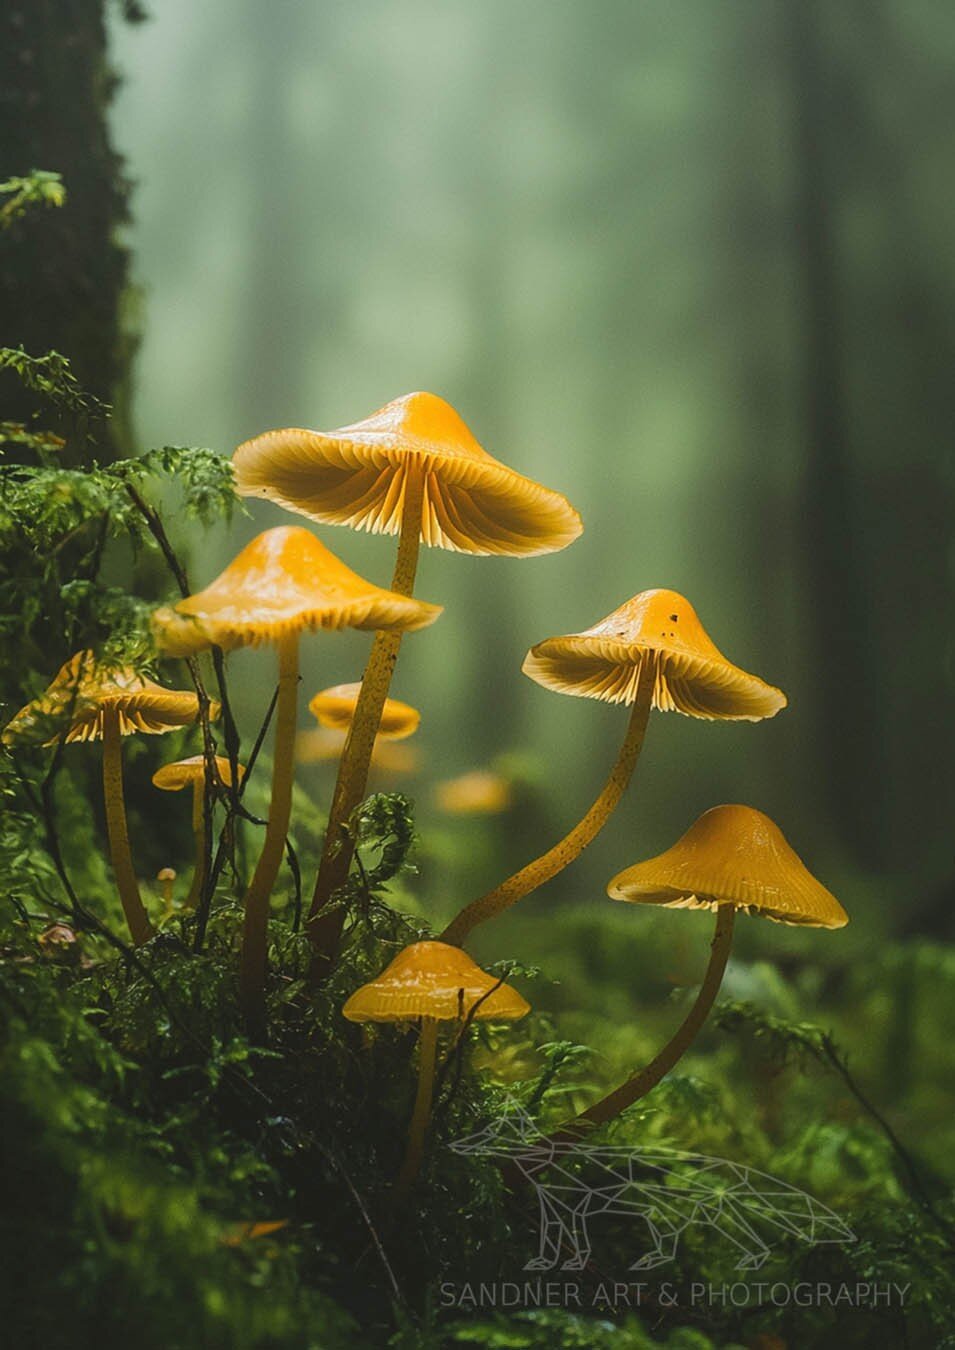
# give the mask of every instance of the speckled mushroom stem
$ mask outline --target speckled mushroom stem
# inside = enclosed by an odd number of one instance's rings
[[[419,1044],[419,1060],[416,1098],[410,1124],[405,1156],[395,1189],[395,1200],[403,1198],[411,1188],[419,1173],[431,1112],[437,1045],[438,1020],[430,1017],[422,1017]]]
[[[344,907],[330,907],[336,891],[346,882],[353,854],[353,845],[343,828],[365,795],[371,757],[402,640],[402,633],[378,631],[375,636],[341,758],[317,880],[309,914],[308,928],[315,953],[311,978],[317,983],[334,967],[345,917]],[[403,596],[412,596],[419,553],[424,493],[424,474],[414,472],[406,476],[400,537],[391,590]]]
[[[137,947],[149,940],[153,933],[140,893],[131,855],[124,801],[120,724],[118,708],[108,705],[103,708],[103,782],[107,829],[112,865],[123,910],[134,943]]]
[[[273,756],[272,792],[263,847],[244,899],[244,921],[240,973],[240,1001],[250,1025],[256,1031],[261,1031],[264,1021],[264,991],[267,960],[267,933],[270,895],[276,880],[284,853],[291,812],[299,669],[299,636],[298,632],[280,639],[278,644],[279,676]]]
[[[589,810],[573,829],[547,852],[504,881],[493,890],[462,909],[440,936],[440,941],[460,946],[476,926],[497,916],[548,881],[573,862],[599,833],[617,805],[631,778],[642,747],[651,706],[655,675],[655,663],[648,659],[641,668],[635,699],[625,738],[605,786]]]
[[[650,1063],[609,1094],[583,1112],[559,1132],[560,1139],[578,1136],[588,1129],[602,1125],[615,1118],[624,1110],[648,1094],[672,1069],[686,1052],[706,1021],[720,987],[731,948],[736,908],[730,904],[721,904],[718,908],[709,962],[704,979],[694,1004],[672,1038]]]
[[[197,907],[204,883],[205,873],[205,814],[204,810],[205,782],[204,776],[195,780],[193,787],[192,824],[195,846],[195,867],[189,893],[185,903],[185,909],[193,909]]]

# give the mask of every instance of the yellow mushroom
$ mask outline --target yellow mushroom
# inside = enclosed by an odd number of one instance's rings
[[[435,786],[435,801],[438,809],[447,814],[458,815],[493,815],[503,813],[509,809],[513,801],[512,785],[507,777],[491,770],[472,770],[452,779],[441,781]]]
[[[262,1021],[267,948],[268,902],[283,856],[291,811],[300,635],[305,630],[353,628],[404,632],[430,625],[442,610],[438,607],[376,587],[351,570],[303,527],[279,527],[259,534],[207,588],[154,615],[158,641],[168,655],[186,656],[213,645],[229,651],[242,646],[272,644],[278,648],[279,679],[273,759],[272,795],[263,848],[244,900],[245,917],[239,990],[248,1018],[259,1027]]]
[[[308,707],[322,727],[346,732],[350,729],[361,692],[361,682],[336,685],[321,691],[310,700]],[[384,703],[377,735],[377,739],[396,741],[406,739],[416,732],[420,724],[420,713],[410,705],[388,697]]]
[[[544,854],[461,911],[441,936],[444,941],[462,943],[475,926],[499,914],[570,865],[598,834],[617,805],[631,777],[641,750],[651,707],[709,720],[758,720],[775,715],[788,702],[781,691],[729,662],[711,641],[689,601],[674,591],[659,589],[639,593],[592,628],[580,633],[548,639],[532,648],[523,665],[524,674],[556,692],[633,706],[624,741],[604,788],[587,813],[569,833]]]
[[[380,975],[354,992],[343,1007],[344,1017],[356,1022],[419,1022],[420,1032],[417,1090],[404,1160],[395,1190],[400,1197],[409,1189],[418,1174],[431,1111],[439,1023],[475,1019],[513,1020],[524,1016],[531,1007],[515,989],[483,971],[462,950],[437,941],[421,941],[402,950]]]
[[[564,497],[510,469],[483,449],[453,407],[432,393],[416,392],[394,400],[364,420],[327,433],[294,428],[267,432],[238,447],[233,458],[236,488],[241,495],[260,496],[317,521],[400,536],[391,589],[410,596],[413,589],[420,543],[480,555],[532,556],[561,549],[580,536],[581,518]],[[328,908],[333,894],[346,880],[352,855],[351,841],[342,837],[342,827],[364,796],[372,751],[401,640],[398,632],[377,634],[340,766],[308,926],[317,955],[316,974],[334,964],[345,914],[342,908]]]
[[[153,774],[152,782],[157,788],[167,791],[177,791],[192,788],[192,826],[195,845],[196,862],[190,890],[185,903],[185,908],[194,908],[198,905],[205,879],[205,858],[206,850],[204,801],[206,777],[206,763],[204,755],[198,755],[164,765]],[[231,761],[224,757],[216,757],[215,762],[220,780],[227,787],[232,785]],[[244,777],[245,767],[238,763],[238,781]]]
[[[248,1221],[230,1224],[224,1231],[219,1240],[222,1244],[233,1247],[239,1246],[247,1242],[257,1240],[282,1230],[288,1226],[290,1220],[280,1220]]]
[[[172,867],[163,867],[157,874],[156,879],[161,886],[164,905],[164,919],[172,913],[173,903],[173,888],[178,874]]]
[[[80,954],[77,936],[72,928],[62,922],[55,922],[42,931],[37,939],[40,952],[46,959],[73,964],[80,960]]]
[[[620,872],[608,885],[608,894],[616,900],[684,909],[708,909],[716,911],[716,924],[707,971],[693,1006],[670,1041],[651,1063],[579,1116],[566,1129],[604,1124],[648,1093],[682,1057],[706,1020],[722,981],[731,946],[736,911],[791,925],[837,929],[848,924],[848,916],[838,900],[808,871],[771,818],[748,806],[721,805],[706,811],[668,851]]]
[[[44,737],[44,743],[102,740],[104,797],[111,859],[122,906],[134,943],[139,946],[153,934],[141,897],[130,851],[123,792],[121,738],[134,733],[163,734],[196,722],[199,710],[196,693],[169,690],[127,668],[110,670],[98,665],[93,652],[85,651],[75,654],[61,669],[44,694],[20,710],[4,730],[3,739],[8,743],[38,735]],[[211,705],[210,717],[218,716],[218,705]]]

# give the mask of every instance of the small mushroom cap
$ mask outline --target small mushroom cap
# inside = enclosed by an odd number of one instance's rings
[[[453,407],[432,393],[415,392],[394,400],[364,420],[327,433],[295,428],[267,432],[239,446],[233,457],[236,491],[241,495],[263,497],[316,521],[394,535],[400,528],[408,474],[424,474],[424,498],[421,538],[425,544],[480,555],[530,556],[563,549],[582,533],[581,517],[562,494],[546,488],[502,464],[483,449]]]
[[[193,785],[197,781],[205,780],[205,756],[197,755],[161,766],[153,775],[152,782],[158,788],[169,791],[177,791]],[[227,786],[231,785],[231,765],[228,758],[217,756],[215,760],[221,780]],[[245,773],[245,766],[238,764],[238,778],[240,783]]]
[[[840,929],[848,923],[848,916],[837,899],[809,872],[775,823],[760,811],[744,805],[720,805],[705,812],[671,848],[656,857],[634,865],[617,875],[608,885],[608,894],[614,899],[679,908],[714,908],[723,902],[784,924]]]
[[[156,881],[163,882],[174,882],[177,878],[177,872],[172,867],[163,867],[157,874]]]
[[[289,1219],[266,1221],[249,1221],[230,1224],[220,1238],[220,1242],[229,1246],[239,1246],[245,1242],[255,1240],[270,1235],[287,1227]]]
[[[169,690],[128,668],[110,670],[98,665],[92,652],[84,651],[75,654],[60,670],[45,692],[18,712],[4,730],[2,739],[7,744],[47,736],[44,745],[54,745],[63,735],[62,726],[66,727],[66,743],[102,739],[105,708],[118,708],[120,733],[124,736],[136,733],[161,734],[192,724],[198,720],[198,700],[195,692]],[[209,717],[218,717],[220,705],[212,703]]]
[[[153,616],[160,647],[170,656],[187,656],[214,644],[227,651],[245,645],[263,645],[304,630],[353,628],[410,632],[434,622],[442,608],[374,586],[349,568],[305,528],[277,526],[253,539],[207,588],[179,602],[173,610],[164,607]]]
[[[511,782],[503,775],[490,770],[472,770],[454,778],[440,782],[435,786],[435,800],[439,810],[452,815],[498,814],[507,810],[512,802]]]
[[[656,672],[651,706],[662,711],[676,711],[696,718],[758,721],[773,716],[788,703],[783,692],[729,662],[708,636],[690,602],[672,590],[656,589],[639,593],[588,631],[544,640],[530,650],[521,669],[542,686],[561,692],[611,702],[634,703],[641,669],[647,660],[654,662]]]
[[[521,1018],[531,1007],[517,991],[483,971],[460,948],[436,941],[422,941],[404,948],[377,978],[357,990],[344,1004],[343,1013],[347,1019],[358,1022],[396,1022],[428,1017],[440,1020],[453,1020],[473,1014],[474,1018],[499,1020]]]
[[[75,931],[66,924],[57,922],[50,925],[39,934],[37,941],[42,952],[46,955],[61,955],[66,950],[74,947],[78,940]]]
[[[334,686],[321,691],[310,700],[308,707],[323,727],[348,731],[350,727],[361,689],[361,683],[348,683]],[[420,723],[420,713],[410,705],[388,697],[385,701],[377,737],[391,740],[401,740],[415,733]]]

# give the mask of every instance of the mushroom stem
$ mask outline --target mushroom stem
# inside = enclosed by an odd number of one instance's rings
[[[195,780],[193,787],[192,826],[195,844],[195,867],[189,893],[184,908],[193,909],[197,907],[204,883],[205,875],[205,827],[204,810],[205,780],[203,776]]]
[[[641,667],[635,699],[625,739],[604,788],[589,810],[573,829],[548,851],[502,882],[493,890],[462,909],[440,936],[439,941],[460,946],[477,925],[495,917],[548,881],[573,862],[599,833],[617,805],[630,780],[642,747],[651,706],[655,677],[655,662],[648,658]]]
[[[346,882],[355,846],[344,829],[353,811],[364,799],[371,759],[402,638],[402,633],[379,631],[375,637],[340,761],[316,884],[309,915],[308,927],[315,954],[312,971],[312,979],[319,982],[334,966],[345,917],[344,907],[331,908],[334,893]],[[424,473],[407,472],[404,484],[404,502],[398,551],[391,586],[392,592],[409,597],[413,593],[420,543],[424,493]]]
[[[404,1161],[396,1184],[395,1199],[403,1198],[411,1188],[419,1172],[427,1130],[430,1121],[437,1045],[438,1020],[432,1017],[422,1017],[419,1044],[419,1060],[416,1098],[410,1124]]]
[[[103,709],[103,780],[106,817],[111,860],[122,907],[135,946],[143,945],[154,934],[141,898],[130,849],[124,801],[121,747],[120,716],[117,707],[106,704]]]
[[[272,792],[263,847],[244,899],[245,911],[240,969],[240,1001],[251,1025],[260,1031],[264,1018],[264,989],[267,960],[267,933],[270,896],[282,861],[290,819],[294,768],[294,748],[297,714],[298,662],[299,636],[297,632],[281,638],[278,644],[279,676],[273,756]]]
[[[597,1127],[615,1118],[624,1110],[648,1094],[671,1070],[686,1052],[707,1019],[721,984],[732,944],[736,907],[725,903],[718,905],[715,932],[712,940],[709,963],[695,1002],[675,1034],[651,1062],[609,1094],[583,1112],[560,1130],[558,1138],[579,1135],[589,1127]]]

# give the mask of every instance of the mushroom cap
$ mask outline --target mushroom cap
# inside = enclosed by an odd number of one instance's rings
[[[336,761],[341,758],[347,738],[347,730],[321,727],[301,731],[296,738],[296,760],[303,764],[311,764]],[[415,747],[376,737],[372,750],[371,767],[386,773],[405,774],[416,772],[419,766],[420,758]]]
[[[153,785],[162,790],[173,791],[181,790],[205,779],[205,757],[201,754],[161,766],[152,777]],[[231,786],[231,764],[228,758],[217,756],[215,760],[221,780],[227,786]],[[237,764],[239,782],[245,775],[245,765]]]
[[[350,727],[362,686],[360,682],[336,685],[320,691],[310,700],[308,707],[323,727],[348,731]],[[386,698],[377,737],[391,740],[401,740],[415,733],[420,723],[420,713],[410,705],[392,698]]]
[[[438,783],[435,788],[435,799],[439,810],[452,815],[498,814],[507,810],[512,802],[511,782],[503,775],[490,770],[477,769]]]
[[[714,908],[724,903],[785,924],[839,929],[848,923],[848,916],[837,899],[809,872],[784,837],[778,826],[762,812],[743,805],[720,805],[705,812],[669,850],[649,860],[635,864],[614,877],[607,889],[613,899],[678,908]]]
[[[656,672],[651,706],[662,711],[675,711],[698,718],[758,721],[773,716],[788,703],[785,693],[729,662],[710,639],[690,602],[672,590],[654,589],[639,593],[590,629],[580,633],[549,638],[531,648],[522,666],[523,672],[542,685],[559,692],[630,705],[635,701],[640,672],[647,659],[654,662]]]
[[[213,582],[201,591],[177,603],[173,610],[164,607],[153,615],[158,641],[167,655],[187,656],[214,644],[227,651],[245,645],[263,645],[304,630],[352,628],[409,632],[434,622],[442,608],[379,588],[352,571],[305,528],[294,526],[269,529],[252,540]]]
[[[351,1021],[399,1022],[427,1017],[443,1020],[453,1020],[473,1014],[476,1019],[520,1019],[531,1007],[515,989],[496,980],[476,965],[462,949],[437,941],[422,941],[403,948],[380,975],[353,993],[343,1007],[343,1015]]]
[[[291,1221],[284,1219],[268,1221],[247,1221],[230,1224],[219,1239],[224,1245],[235,1246],[270,1235],[287,1227]]]
[[[48,954],[62,953],[63,950],[73,947],[78,941],[76,932],[67,924],[55,922],[43,930],[39,935],[37,940],[41,950]]]
[[[326,433],[297,428],[269,431],[239,446],[233,455],[236,491],[241,495],[262,497],[321,523],[348,525],[374,533],[399,533],[408,474],[425,475],[421,539],[427,545],[480,555],[530,556],[563,549],[580,535],[583,527],[578,513],[563,496],[510,469],[484,451],[451,404],[430,393],[414,392],[392,401],[364,420]]]
[[[162,734],[196,722],[198,718],[198,698],[194,692],[169,690],[128,668],[110,669],[98,665],[92,651],[80,651],[64,664],[44,693],[21,709],[3,731],[3,743],[34,739],[49,732],[51,724],[61,719],[67,727],[65,738],[66,743],[102,739],[105,708],[118,708],[120,733],[124,736],[136,733]],[[43,744],[54,745],[64,733],[57,730]],[[211,703],[210,718],[219,716],[219,704]]]

